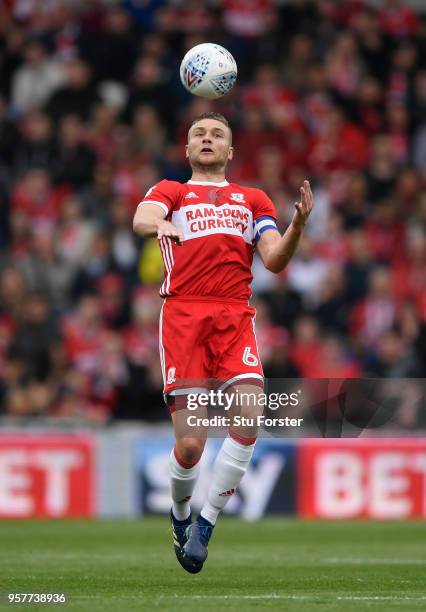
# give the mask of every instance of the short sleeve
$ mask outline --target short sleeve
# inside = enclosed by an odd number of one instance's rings
[[[162,180],[148,190],[143,199],[138,206],[145,204],[154,204],[160,207],[164,212],[166,216],[172,211],[177,198],[179,183],[173,182],[175,181]]]
[[[264,191],[257,189],[253,189],[253,198],[252,202],[253,210],[253,234],[255,244],[259,240],[262,233],[267,230],[274,230],[279,231],[276,222],[276,212],[274,204]]]
[[[253,221],[257,220],[260,216],[266,216],[271,217],[276,220],[276,212],[274,204],[264,191],[257,189],[253,189]]]

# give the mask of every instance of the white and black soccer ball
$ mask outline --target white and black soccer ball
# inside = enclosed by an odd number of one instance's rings
[[[190,93],[204,98],[215,99],[222,97],[230,91],[236,81],[237,75],[237,65],[231,53],[221,46],[213,43],[204,43],[193,47],[187,52],[182,61],[180,68],[180,77],[183,85]]]

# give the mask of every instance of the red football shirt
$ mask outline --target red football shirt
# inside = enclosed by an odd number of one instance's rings
[[[165,269],[165,279],[160,291],[161,296],[184,296],[213,297],[220,300],[234,299],[247,300],[251,294],[249,286],[252,280],[251,268],[255,244],[263,231],[276,228],[276,213],[273,203],[263,191],[224,181],[220,183],[189,181],[183,184],[175,181],[163,180],[149,190],[140,205],[154,202],[166,212],[166,219],[183,231],[185,239],[181,247],[166,237],[161,239],[160,243]]]

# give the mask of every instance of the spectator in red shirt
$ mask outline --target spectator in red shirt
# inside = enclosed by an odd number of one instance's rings
[[[271,108],[277,106],[283,109],[289,117],[296,117],[297,113],[297,98],[295,92],[283,84],[279,77],[279,72],[277,67],[272,64],[262,64],[256,69],[252,83],[245,87],[242,94],[242,101],[243,105],[254,105],[266,109],[270,112]]]
[[[402,0],[384,0],[383,5],[379,9],[379,16],[382,28],[386,35],[396,38],[402,38],[416,35],[419,29],[420,25],[419,19],[415,11]]]
[[[222,0],[223,12],[223,21],[226,29],[232,34],[239,37],[246,37],[248,38],[257,37],[263,34],[265,30],[265,23],[264,19],[265,13],[273,7],[272,0]]]
[[[107,329],[102,320],[100,299],[96,296],[92,295],[85,295],[81,299],[75,312],[65,317],[64,316],[62,329],[64,336],[66,354],[69,362],[79,370],[90,375],[94,375],[99,372],[102,356],[103,347],[107,337]]]
[[[330,263],[343,264],[347,261],[349,253],[348,237],[344,230],[343,217],[341,213],[337,211],[332,211],[329,217],[327,224],[324,238],[316,242],[314,248],[315,253],[322,259],[330,261]]]
[[[305,315],[301,317],[296,321],[293,332],[291,355],[292,360],[301,373],[301,377],[308,377],[312,364],[318,361],[322,346],[319,326],[317,320],[312,316]]]
[[[130,324],[124,330],[124,349],[128,360],[136,367],[140,367],[148,365],[157,354],[158,346],[158,323],[161,306],[161,300],[155,290],[145,289],[138,289],[135,292],[132,302],[132,316]]]
[[[338,337],[330,336],[324,341],[316,359],[312,359],[309,363],[306,374],[307,378],[334,378],[338,379],[345,378],[359,378],[362,373],[361,365],[347,351],[344,344]]]
[[[117,110],[105,104],[97,104],[92,114],[93,120],[88,126],[85,126],[85,140],[87,145],[90,146],[94,153],[98,162],[105,163],[111,162],[114,156],[115,138],[115,132],[117,124]]]
[[[67,187],[52,188],[50,177],[48,171],[42,168],[35,168],[28,171],[16,186],[11,196],[11,204],[12,212],[18,211],[24,214],[30,221],[33,229],[39,228],[43,228],[51,230],[58,219],[64,198],[70,192]]]
[[[361,170],[366,168],[369,158],[369,143],[363,131],[357,126],[346,121],[342,110],[335,105],[325,113],[321,131],[311,140],[308,160],[312,170],[316,175],[322,177],[333,170],[342,169]]]
[[[376,203],[372,212],[365,226],[367,239],[370,251],[375,259],[382,262],[390,262],[404,256],[403,250],[404,240],[404,226],[400,218],[396,202],[389,199],[385,199]]]
[[[305,82],[304,95],[301,102],[304,123],[308,126],[310,133],[314,135],[321,133],[324,121],[328,115],[333,104],[333,101],[329,87],[326,69],[322,63],[317,62],[313,62],[306,71],[305,76]]]
[[[96,285],[96,289],[100,299],[100,309],[104,324],[111,329],[120,329],[127,323],[128,317],[126,295],[124,280],[120,274],[111,272],[101,276],[98,280]]]

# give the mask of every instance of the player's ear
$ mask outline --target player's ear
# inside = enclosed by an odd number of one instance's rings
[[[189,156],[188,149],[189,149],[188,145],[185,145],[185,157],[188,158]]]
[[[231,146],[228,151],[228,160],[232,160],[233,158],[234,152],[234,148],[235,147]]]

